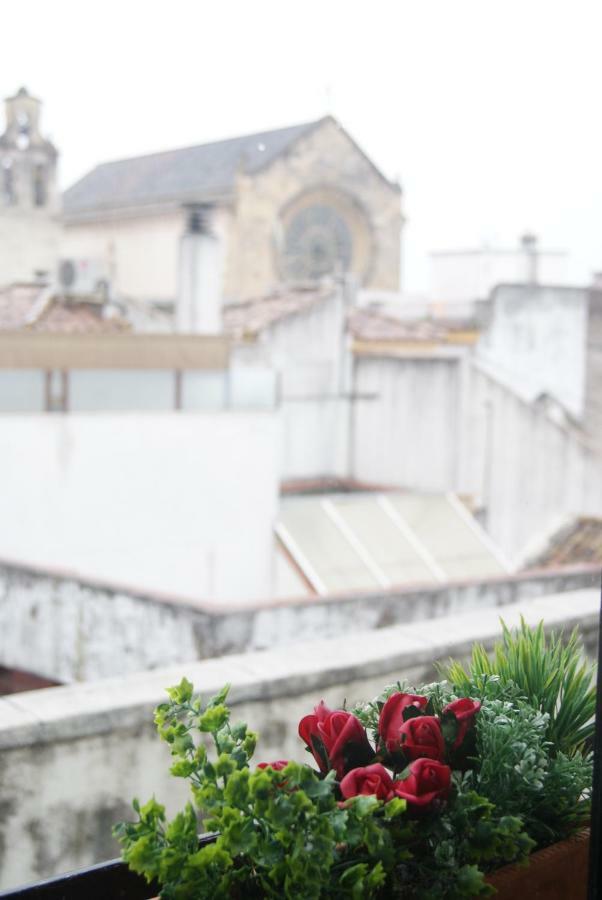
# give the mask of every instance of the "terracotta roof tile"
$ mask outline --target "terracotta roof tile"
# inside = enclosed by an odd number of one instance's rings
[[[443,343],[468,332],[476,332],[477,327],[474,322],[426,318],[412,319],[397,317],[369,307],[354,307],[348,313],[349,333],[359,342],[379,342]],[[229,305],[224,308],[224,326],[227,333],[239,340],[256,335],[274,323],[291,315],[303,312],[333,296],[335,288],[327,286],[319,288],[314,287],[291,289],[281,289],[266,297]]]
[[[104,318],[98,305],[82,302],[66,302],[54,298],[35,322],[30,325],[27,330],[36,332],[80,334],[111,333],[130,331],[131,325],[119,316]]]
[[[228,305],[224,307],[223,318],[225,331],[236,339],[243,339],[249,336],[254,336],[274,323],[291,315],[306,311],[329,297],[333,296],[333,288],[317,289],[313,287],[305,289],[301,288],[287,290],[283,289],[275,291],[266,297]]]
[[[580,517],[568,525],[562,528],[552,537],[545,550],[531,564],[542,567],[555,567],[580,563],[602,563],[602,519],[593,517]]]
[[[35,311],[40,299],[41,289],[39,285],[29,284],[15,284],[0,290],[0,330],[19,330],[26,326]]]
[[[416,319],[407,319],[385,314],[377,310],[364,307],[356,307],[351,310],[349,316],[349,326],[352,336],[358,340],[364,341],[421,342],[445,342],[451,334],[475,329],[474,323],[458,321],[449,322],[443,319],[422,318]]]
[[[24,331],[66,333],[75,334],[82,333],[112,333],[130,330],[131,326],[120,316],[104,317],[101,305],[88,299],[65,299],[54,296],[43,286],[32,284],[15,284],[0,291],[0,331]]]

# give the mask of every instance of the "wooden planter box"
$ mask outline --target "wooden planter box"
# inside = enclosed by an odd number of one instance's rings
[[[568,839],[536,852],[530,856],[528,866],[506,866],[487,878],[487,882],[497,889],[496,900],[557,900],[587,900],[587,889],[589,842],[589,830],[584,830]]]

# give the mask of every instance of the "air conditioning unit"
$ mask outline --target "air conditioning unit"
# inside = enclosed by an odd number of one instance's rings
[[[60,260],[58,271],[58,282],[60,291],[66,296],[84,297],[103,301],[108,299],[110,284],[108,266],[104,261],[96,259],[71,259]]]

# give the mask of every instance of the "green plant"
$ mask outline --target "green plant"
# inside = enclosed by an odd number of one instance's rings
[[[474,645],[467,668],[455,660],[440,669],[457,693],[466,694],[483,675],[496,676],[506,685],[515,685],[529,704],[548,716],[547,737],[551,745],[551,752],[569,755],[580,753],[593,736],[596,693],[592,667],[584,660],[577,631],[573,631],[568,641],[564,642],[561,634],[546,635],[542,622],[534,629],[529,628],[522,617],[520,627],[513,633],[502,621],[503,639],[495,645],[491,656],[481,645]]]
[[[243,723],[232,727],[226,703],[227,687],[204,706],[192,694],[192,685],[184,679],[179,686],[169,689],[170,701],[158,707],[155,718],[161,737],[169,743],[176,760],[170,769],[173,775],[189,779],[194,800],[168,824],[163,806],[152,800],[144,806],[134,802],[139,822],[118,824],[114,832],[124,846],[124,858],[133,870],[162,883],[161,897],[176,900],[241,897],[320,897],[324,891],[330,897],[372,897],[386,880],[386,874],[404,857],[407,827],[402,818],[406,803],[396,797],[385,804],[372,797],[359,797],[342,809],[337,803],[333,789],[334,771],[322,779],[308,767],[291,762],[278,772],[271,767],[250,771],[248,763],[255,746],[255,737]],[[214,843],[199,849],[197,836],[201,824],[194,807],[203,813],[203,827],[220,834]],[[211,760],[203,743],[194,738],[205,734],[211,737],[218,759]]]
[[[470,772],[470,780],[476,789],[507,814],[521,816],[526,831],[538,846],[544,846],[561,839],[578,828],[587,824],[590,806],[589,790],[592,778],[592,760],[590,754],[567,757],[563,753],[551,754],[551,743],[546,738],[548,730],[548,714],[535,709],[524,703],[513,703],[506,700],[492,700],[483,704],[476,733],[476,756],[481,763]]]
[[[322,702],[299,722],[299,733],[320,771],[286,759],[250,768],[257,737],[244,723],[232,724],[225,688],[204,705],[187,680],[168,690],[169,701],[156,708],[155,721],[174,758],[170,773],[189,782],[192,800],[170,821],[155,798],[143,806],[134,800],[137,821],[120,823],[114,830],[131,869],[160,884],[163,900],[279,897],[309,900],[316,898],[403,898],[407,900],[455,900],[493,894],[484,876],[507,863],[525,861],[532,849],[560,839],[583,825],[588,817],[592,762],[584,747],[588,728],[580,721],[589,701],[588,669],[578,662],[575,635],[564,649],[555,636],[547,643],[541,627],[530,634],[523,622],[517,635],[504,630],[504,643],[491,661],[480,647],[475,649],[469,670],[452,663],[449,681],[436,682],[417,690],[399,682],[353,710],[331,710]],[[215,833],[213,841],[199,845],[198,834],[203,830]],[[563,748],[554,745],[550,735],[559,735]],[[559,666],[559,677],[552,670],[553,661]]]

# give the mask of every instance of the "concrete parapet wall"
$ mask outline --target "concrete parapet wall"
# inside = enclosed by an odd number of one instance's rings
[[[304,760],[305,754],[296,733],[297,722],[322,697],[333,707],[373,696],[386,684],[401,677],[417,683],[434,678],[433,661],[466,656],[474,640],[490,645],[500,632],[499,609],[491,607],[372,630],[298,644],[293,654],[287,647],[220,658],[90,683],[29,692],[0,699],[0,887],[7,887],[102,860],[117,853],[110,836],[111,824],[127,814],[132,796],[146,799],[153,793],[173,811],[185,798],[185,786],[168,775],[169,753],[153,732],[152,710],[164,697],[164,689],[186,675],[205,696],[230,682],[233,715],[260,733],[257,761],[286,757]],[[598,623],[599,595],[596,588],[522,600],[506,605],[502,613],[508,624],[516,624],[522,613],[532,625],[543,619],[549,627],[569,629],[579,624],[588,652],[594,652]]]
[[[290,602],[256,604],[246,607],[211,605],[101,581],[85,580],[64,571],[19,566],[0,562],[0,665],[34,671],[39,675],[65,682],[84,681],[152,669],[171,664],[362,632],[471,610],[504,606],[519,600],[588,587],[599,582],[599,570],[593,565],[547,572],[525,573],[498,579],[394,590],[384,593],[366,593]]]

